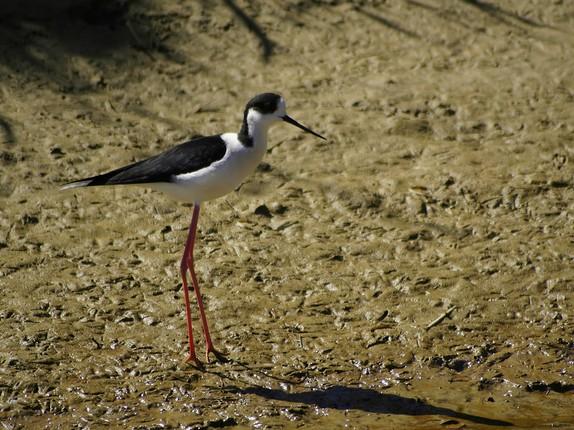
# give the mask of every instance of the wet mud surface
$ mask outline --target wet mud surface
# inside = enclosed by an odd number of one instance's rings
[[[574,325],[571,320],[574,278],[574,166],[574,8],[568,1],[318,1],[260,2],[236,1],[88,2],[53,2],[53,9],[38,10],[38,2],[0,3],[0,418],[3,428],[340,428],[574,428]],[[285,94],[290,115],[329,138],[325,143],[283,124],[272,128],[266,161],[236,193],[203,206],[196,252],[196,265],[216,346],[226,353],[229,361],[197,369],[186,362],[185,316],[178,266],[192,209],[139,187],[56,192],[64,182],[98,173],[156,153],[195,135],[238,130],[244,103],[255,93],[270,90]],[[198,321],[194,320],[200,357],[204,349]]]

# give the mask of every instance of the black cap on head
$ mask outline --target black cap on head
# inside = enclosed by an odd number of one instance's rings
[[[254,97],[247,103],[246,110],[248,110],[252,108],[259,112],[263,114],[269,114],[275,112],[277,109],[281,96],[277,94],[271,93],[262,93]]]

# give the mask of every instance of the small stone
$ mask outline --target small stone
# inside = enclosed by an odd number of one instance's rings
[[[21,220],[22,224],[27,225],[34,224],[38,224],[39,220],[37,216],[26,214],[21,218]]]
[[[271,206],[271,209],[275,214],[280,215],[284,214],[288,209],[288,207],[280,203],[273,203],[269,206]]]
[[[272,215],[269,209],[266,205],[262,204],[264,205],[259,205],[254,211],[255,214],[261,216],[268,218],[270,218],[273,216]]]
[[[262,162],[258,165],[257,170],[259,172],[268,172],[272,170],[272,166],[268,163],[264,162]]]
[[[59,159],[63,157],[65,154],[63,150],[59,147],[56,146],[56,147],[51,148],[50,153],[55,159]]]
[[[147,316],[142,319],[142,320],[145,325],[152,326],[156,324],[157,324],[157,322],[154,318],[150,316]]]

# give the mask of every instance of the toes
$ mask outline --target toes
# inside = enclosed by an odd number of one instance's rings
[[[204,367],[203,363],[199,360],[195,354],[190,354],[187,359],[187,362],[190,363],[194,363],[197,368],[203,369]]]

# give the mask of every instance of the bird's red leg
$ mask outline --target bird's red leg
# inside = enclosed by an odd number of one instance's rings
[[[183,286],[185,303],[189,345],[189,354],[188,361],[194,361],[196,365],[201,366],[201,363],[198,359],[195,353],[190,306],[189,297],[189,291],[187,281],[186,272],[189,267],[190,255],[193,249],[193,244],[195,236],[195,230],[197,226],[197,214],[194,206],[194,210],[183,255],[181,261],[180,268]]]
[[[193,229],[193,236],[191,239],[190,251],[188,255],[189,257],[189,262],[188,264],[191,275],[193,285],[198,303],[203,330],[206,342],[206,359],[209,363],[209,352],[214,353],[218,358],[220,355],[213,345],[210,334],[207,320],[197,279],[194,269],[193,253],[195,240],[197,223],[200,209],[200,204],[196,204],[195,203],[191,229]]]

